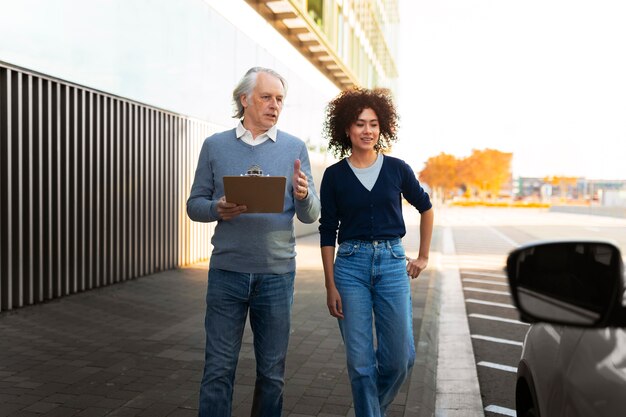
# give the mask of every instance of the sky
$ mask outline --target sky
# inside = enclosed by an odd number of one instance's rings
[[[462,158],[470,155],[473,149],[493,149],[513,153],[512,169],[514,176],[541,177],[550,175],[586,177],[592,179],[626,179],[626,23],[626,0],[398,0],[400,6],[399,45],[397,61],[399,72],[397,102],[400,114],[400,140],[394,151],[419,171],[428,158],[443,152]],[[66,63],[63,68],[45,69],[44,73],[63,73],[76,82],[92,85],[81,75],[93,73],[84,69],[88,49],[49,48],[44,45],[82,44],[75,34],[85,30],[90,19],[69,19],[68,8],[57,10],[55,18],[65,17],[67,29],[54,31],[44,25],[36,40],[24,39],[20,45],[14,36],[0,37],[0,55],[9,62],[37,69],[40,62]],[[0,34],[5,29],[16,31],[27,21],[34,25],[33,18],[49,21],[49,15],[31,15],[30,8],[40,0],[18,2],[0,0],[1,9],[13,9],[6,20],[0,12]],[[220,0],[202,0],[252,33],[255,38],[260,37],[258,27],[241,10],[246,5]],[[327,85],[294,50],[283,47],[285,57],[294,71],[317,85]],[[116,29],[117,43],[103,41],[110,48],[97,52],[103,68],[118,65],[119,42],[125,34]],[[100,8],[95,11],[93,3],[86,10],[78,0],[65,0],[75,13],[103,13],[109,0],[100,0]],[[193,51],[198,40],[181,34],[182,39],[169,40],[169,46],[181,42],[188,46],[177,52]],[[154,22],[150,28],[142,27],[138,32],[152,38],[154,31],[165,33]],[[106,86],[116,82],[105,78],[96,84],[106,91],[119,92]],[[202,97],[181,96],[183,103],[202,102]],[[154,10],[155,15],[170,13],[172,8]],[[286,42],[270,41],[274,51]],[[149,81],[164,71],[151,71]],[[31,54],[33,41],[41,53]],[[130,67],[135,60],[131,59],[123,64]],[[146,83],[130,83],[138,88]],[[162,48],[163,41],[153,43]],[[17,55],[13,62],[10,51]],[[132,15],[125,23],[132,24]],[[28,60],[20,60],[26,53]],[[133,46],[125,44],[126,51]]]
[[[418,171],[428,158],[443,152],[460,157],[470,156],[472,149],[493,149],[513,153],[513,176],[540,177],[551,175],[585,177],[589,179],[626,179],[626,23],[626,2],[619,0],[400,0],[400,29],[398,63],[399,74],[397,99],[400,116],[400,140],[394,151],[402,156]]]

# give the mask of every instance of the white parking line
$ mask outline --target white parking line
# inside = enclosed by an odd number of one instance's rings
[[[495,363],[491,362],[482,361],[477,363],[478,366],[481,366],[504,371],[513,373],[517,373],[517,367],[513,367],[505,365]]]
[[[508,287],[508,283],[504,282],[487,280],[475,279],[470,278],[466,278],[461,281],[466,282],[477,283],[493,285],[504,286]]]
[[[514,248],[520,245],[519,244],[519,243],[515,241],[493,227],[487,226],[487,230],[488,229],[501,238],[508,243]]]
[[[479,335],[471,335],[472,338],[475,339],[483,340],[497,343],[513,345],[518,346],[523,346],[523,342],[516,341],[512,340],[493,337],[489,336]]]
[[[516,417],[516,411],[505,407],[498,406],[492,405],[487,406],[489,407],[485,407],[485,411],[486,411],[507,416]]]
[[[462,274],[466,274],[470,275],[481,276],[499,278],[506,278],[508,277],[504,274],[494,273],[475,271],[470,271],[464,270],[463,269]]]
[[[500,307],[505,308],[515,309],[515,306],[509,304],[492,302],[474,299],[467,299],[466,302],[469,303],[479,304],[484,305]]]
[[[494,270],[501,269],[505,261],[504,257],[498,256],[492,256],[488,258],[482,257],[484,256],[478,257],[474,255],[457,255],[457,261],[463,273],[466,269],[475,269],[477,268]],[[470,274],[475,275],[483,275],[489,273],[482,273],[477,271],[475,272],[470,272]]]
[[[511,294],[507,291],[501,291],[484,289],[480,288],[470,287],[465,287],[464,290],[466,291],[470,291],[484,293],[500,295],[509,295]]]
[[[504,318],[495,316],[486,315],[480,314],[472,313],[468,315],[470,317],[488,320],[504,322],[508,323],[517,324],[528,326],[529,326],[529,323],[525,323],[517,320]]]

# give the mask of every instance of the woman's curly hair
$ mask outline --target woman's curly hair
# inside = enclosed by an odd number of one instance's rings
[[[346,133],[364,109],[370,108],[377,114],[380,130],[380,137],[374,148],[378,151],[386,151],[390,149],[392,143],[397,141],[398,116],[389,90],[380,88],[368,89],[358,87],[343,91],[326,106],[326,118],[323,129],[323,137],[329,141],[328,148],[333,155],[339,158],[343,158],[349,154],[352,146],[350,139]]]

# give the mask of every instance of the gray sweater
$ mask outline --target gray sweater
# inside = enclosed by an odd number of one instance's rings
[[[200,222],[218,221],[212,239],[213,249],[209,267],[232,271],[251,273],[270,273],[281,274],[295,271],[295,240],[293,218],[295,213],[299,220],[305,223],[313,223],[318,219],[320,211],[320,202],[313,183],[307,148],[303,141],[285,132],[278,130],[276,142],[269,140],[257,146],[251,146],[236,137],[235,129],[215,134],[205,140],[200,154],[193,185],[187,203],[187,213],[192,220]],[[264,175],[287,177],[283,212],[272,214],[251,214],[245,213],[228,221],[220,220],[216,209],[217,201],[224,195],[223,176],[243,174],[253,165],[258,165],[262,168]],[[292,186],[293,164],[296,159],[301,159],[301,168],[309,180],[307,198],[300,201],[293,197]]]

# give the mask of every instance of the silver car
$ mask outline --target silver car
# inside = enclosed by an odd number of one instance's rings
[[[519,311],[522,320],[533,324],[527,333],[517,375],[516,398],[517,417],[614,417],[626,415],[626,309],[624,303],[623,263],[619,249],[609,242],[587,241],[536,242],[519,248],[509,254],[507,262],[507,272],[514,302]]]

